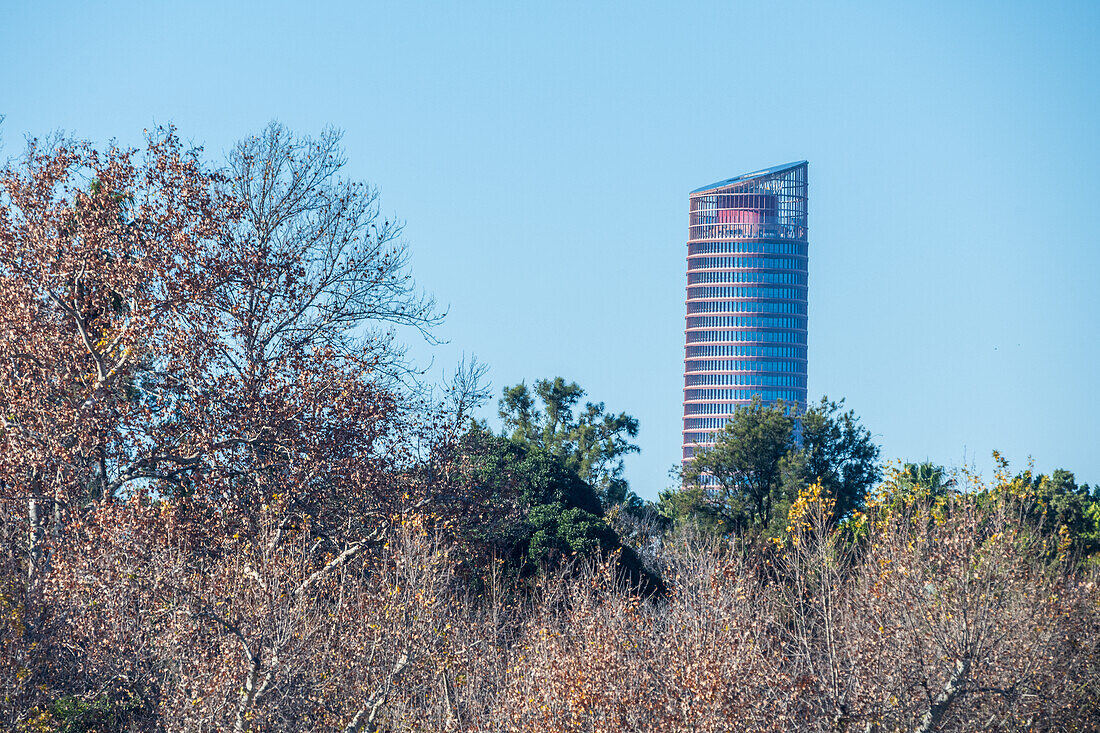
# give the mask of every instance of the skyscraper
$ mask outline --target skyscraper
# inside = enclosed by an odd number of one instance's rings
[[[748,405],[756,394],[766,403],[806,404],[807,354],[807,161],[801,161],[734,177],[692,191],[689,197],[683,441],[683,460],[690,460],[696,446],[709,446],[714,432],[721,429],[739,406]]]

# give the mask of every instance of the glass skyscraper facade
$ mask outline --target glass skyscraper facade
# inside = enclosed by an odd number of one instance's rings
[[[689,197],[683,439],[683,460],[689,460],[698,447],[712,445],[711,436],[723,427],[738,407],[749,404],[755,394],[766,404],[806,405],[807,355],[807,161],[801,161],[731,178],[693,191]]]

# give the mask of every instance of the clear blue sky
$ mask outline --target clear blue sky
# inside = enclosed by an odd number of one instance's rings
[[[1088,483],[1100,482],[1100,242],[1096,222],[1100,206],[1100,2],[751,3],[79,2],[5,3],[0,11],[0,108],[5,158],[21,152],[23,136],[63,129],[94,140],[137,144],[144,127],[170,122],[215,156],[274,117],[303,133],[331,124],[345,129],[351,175],[380,185],[385,210],[406,220],[416,277],[450,309],[440,348],[415,347],[417,356],[450,367],[465,351],[490,364],[493,388],[557,374],[579,382],[595,398],[640,418],[642,453],[628,460],[628,479],[646,499],[668,485],[667,470],[679,460],[687,191],[700,185],[777,163],[810,160],[810,395],[844,396],[883,445],[884,457],[991,468],[990,449],[999,448],[1019,468],[1033,455],[1039,470],[1067,467]]]

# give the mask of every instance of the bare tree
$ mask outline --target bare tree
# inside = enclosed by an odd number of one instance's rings
[[[364,349],[376,358],[376,367],[397,375],[404,365],[391,327],[408,325],[430,339],[431,329],[443,319],[431,297],[417,293],[408,270],[408,249],[401,237],[401,224],[381,214],[378,188],[339,177],[347,162],[340,145],[342,134],[330,128],[316,138],[295,135],[274,121],[259,134],[240,141],[229,156],[230,191],[242,209],[230,236],[212,256],[219,279],[213,304],[220,316],[226,364],[244,373],[262,370],[318,345],[361,356]]]

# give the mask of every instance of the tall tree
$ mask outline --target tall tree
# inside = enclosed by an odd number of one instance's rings
[[[504,390],[499,405],[499,414],[503,422],[504,432],[521,445],[541,448],[558,457],[573,471],[596,489],[605,507],[625,504],[632,507],[641,506],[641,500],[630,489],[624,477],[624,456],[641,450],[632,440],[637,437],[639,426],[637,419],[624,412],[616,414],[607,412],[604,403],[586,402],[582,410],[576,410],[585,392],[577,383],[567,383],[560,377],[535,381],[533,395],[524,382]]]
[[[782,402],[766,407],[757,397],[751,405],[737,410],[724,428],[716,434],[714,446],[699,451],[682,472],[685,488],[662,493],[659,511],[669,518],[691,517],[702,528],[722,533],[752,528],[776,536],[784,534],[786,510],[795,496],[809,484],[819,482],[832,510],[834,522],[863,506],[867,492],[880,476],[877,461],[879,450],[852,410],[843,412],[843,404],[824,398],[800,415],[794,417]]]
[[[187,498],[192,513],[220,531],[222,552],[237,556],[256,572],[260,589],[276,588],[281,559],[296,549],[300,574],[288,598],[301,599],[362,562],[385,545],[381,535],[392,517],[419,500],[412,473],[416,462],[414,426],[405,417],[412,404],[399,385],[408,372],[394,329],[406,325],[427,335],[440,318],[431,299],[416,291],[407,268],[407,252],[398,224],[381,217],[377,189],[341,177],[345,163],[338,132],[328,130],[316,138],[295,135],[273,122],[259,135],[244,139],[230,154],[226,191],[237,208],[225,238],[204,251],[197,296],[183,312],[194,348],[179,357],[181,385],[188,390],[171,421],[198,457],[197,469],[168,488]],[[264,700],[265,682],[291,684],[298,673],[289,661],[296,637],[273,629],[301,629],[302,617],[285,603],[220,608],[208,594],[195,592],[188,600],[189,612],[225,641],[225,668],[248,665],[235,679],[242,693],[236,704],[236,727],[242,730]]]
[[[800,417],[801,443],[807,482],[820,481],[827,497],[833,500],[833,519],[837,520],[862,507],[867,493],[882,475],[878,465],[879,448],[873,441],[870,431],[861,425],[853,410],[843,411],[844,399],[836,403],[823,396],[818,403],[810,406]]]
[[[144,154],[114,147],[102,152],[78,141],[31,142],[24,160],[0,172],[0,328],[3,360],[0,366],[0,488],[4,495],[27,497],[30,569],[35,570],[48,509],[55,532],[66,512],[83,510],[89,502],[113,500],[120,477],[139,478],[148,475],[135,467],[152,410],[171,397],[161,385],[151,391],[160,399],[147,399],[138,384],[150,375],[154,351],[166,355],[180,349],[177,313],[192,300],[194,267],[204,247],[225,232],[224,201],[215,190],[220,178],[206,171],[195,151],[184,151],[171,128],[150,134]]]
[[[751,404],[737,410],[724,428],[716,435],[713,447],[700,449],[685,468],[683,476],[685,484],[696,489],[694,493],[702,503],[701,508],[721,519],[726,531],[734,529],[767,529],[772,521],[774,509],[785,502],[784,477],[789,455],[795,448],[795,421],[781,401],[767,407],[756,396]]]

